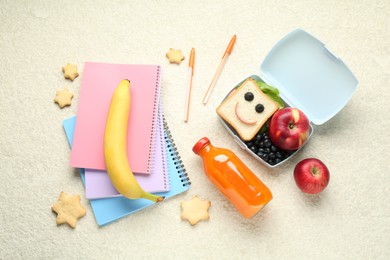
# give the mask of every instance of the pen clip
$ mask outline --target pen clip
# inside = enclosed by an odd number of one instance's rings
[[[236,40],[236,35],[234,35],[229,43],[229,45],[227,47],[223,56],[223,59],[226,55],[230,55],[235,44]]]
[[[191,50],[189,61],[189,67],[193,68],[192,69],[193,71],[194,67],[195,55],[195,50],[193,47]]]

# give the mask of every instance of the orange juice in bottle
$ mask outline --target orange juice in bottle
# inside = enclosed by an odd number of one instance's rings
[[[272,193],[246,165],[230,150],[213,146],[208,138],[204,137],[197,142],[193,147],[193,152],[201,157],[203,161],[204,170],[206,175],[210,180],[225,196],[236,208],[241,214],[247,218],[250,218],[265,206],[272,198]]]

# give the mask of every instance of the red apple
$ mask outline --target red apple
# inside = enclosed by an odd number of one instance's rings
[[[287,107],[279,110],[272,117],[270,123],[269,129],[269,133],[272,143],[276,146],[284,150],[296,150],[304,145],[307,140],[309,136],[310,128],[309,120],[303,112],[296,108]]]
[[[325,189],[329,182],[330,176],[329,171],[327,167],[323,162],[318,159],[314,158],[308,158],[301,161],[295,166],[294,173],[294,178],[297,185],[301,190],[302,192],[310,194],[315,194],[319,193]]]

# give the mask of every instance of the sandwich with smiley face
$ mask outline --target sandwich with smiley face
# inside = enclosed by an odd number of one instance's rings
[[[230,126],[234,128],[243,141],[249,141],[257,134],[260,129],[273,114],[279,109],[279,105],[265,94],[262,91],[252,78],[248,78],[221,103],[217,109],[217,114],[227,122]]]

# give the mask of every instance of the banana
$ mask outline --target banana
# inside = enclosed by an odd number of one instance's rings
[[[114,186],[120,194],[130,199],[135,199],[142,198],[157,202],[164,200],[164,197],[154,195],[144,191],[135,178],[128,162],[126,145],[128,120],[130,108],[130,80],[122,80],[117,87],[113,95],[110,106],[106,123],[104,138],[104,155],[107,171]]]

